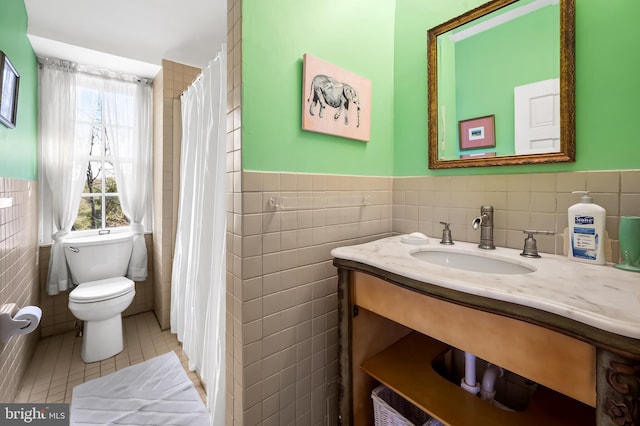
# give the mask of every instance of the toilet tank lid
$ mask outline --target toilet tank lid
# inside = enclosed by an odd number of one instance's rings
[[[125,277],[117,277],[83,283],[77,286],[69,295],[70,300],[80,301],[95,300],[102,300],[106,298],[113,298],[132,291],[135,287],[135,285],[133,281]]]

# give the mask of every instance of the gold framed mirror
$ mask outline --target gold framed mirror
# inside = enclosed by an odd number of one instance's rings
[[[430,169],[568,162],[575,161],[575,0],[493,0],[428,30],[428,163]]]

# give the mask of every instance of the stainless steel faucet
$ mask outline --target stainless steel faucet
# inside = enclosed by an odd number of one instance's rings
[[[494,241],[493,236],[493,206],[481,206],[481,215],[475,218],[472,222],[472,226],[475,231],[480,227],[481,231],[479,248],[491,250],[495,249]]]

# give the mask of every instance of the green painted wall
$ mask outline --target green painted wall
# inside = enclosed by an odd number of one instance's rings
[[[280,171],[390,176],[392,172],[393,142],[393,50],[395,2],[391,0],[326,0],[320,1],[298,0],[244,0],[242,14],[242,160],[244,170]],[[306,53],[372,80],[371,137],[369,143],[301,130],[302,86],[302,57]]]
[[[19,98],[16,129],[9,129],[0,124],[0,176],[14,178],[30,180],[37,180],[37,64],[37,60],[26,35],[27,17],[24,0],[3,0],[0,10],[0,48],[9,58],[20,75]]]
[[[636,0],[576,0],[576,137],[577,151],[575,163],[458,169],[450,170],[428,170],[426,161],[427,149],[427,130],[426,33],[428,29],[457,15],[465,10],[483,4],[484,0],[443,0],[437,1],[411,0],[398,0],[396,4],[394,105],[394,176],[412,176],[454,174],[527,173],[559,171],[640,169],[640,145],[635,130],[638,112],[640,56],[637,44],[640,39],[640,27],[636,22],[640,12],[640,3]]]
[[[408,176],[455,174],[522,173],[560,171],[630,169],[640,168],[640,145],[635,128],[638,113],[640,56],[637,43],[640,38],[640,26],[635,22],[640,14],[640,2],[636,0],[576,0],[576,129],[577,159],[575,163],[440,170],[427,169],[427,92],[426,35],[428,29],[485,2],[485,0],[328,0],[321,2],[302,0],[244,0],[243,5],[242,79],[243,165],[244,170],[338,173],[357,175]],[[372,80],[373,95],[371,141],[366,143],[300,130],[302,99],[302,56],[305,52]]]

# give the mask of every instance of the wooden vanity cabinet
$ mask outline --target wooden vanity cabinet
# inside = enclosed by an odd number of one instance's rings
[[[462,293],[395,275],[371,266],[343,259],[333,259],[338,269],[339,330],[340,340],[339,403],[341,425],[372,425],[374,421],[371,392],[380,382],[444,423],[453,426],[479,425],[548,426],[587,426],[640,425],[640,348],[636,340],[613,335],[558,316],[531,308]],[[501,410],[468,393],[435,372],[431,362],[450,347],[466,351],[538,383],[539,387],[525,411],[513,412]]]

